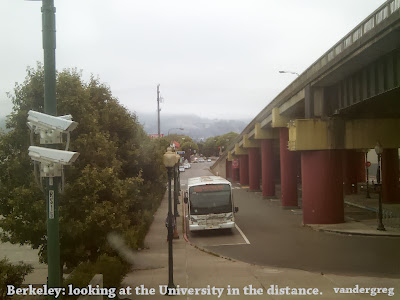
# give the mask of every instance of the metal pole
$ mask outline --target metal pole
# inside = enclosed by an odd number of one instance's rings
[[[367,180],[366,181],[366,187],[367,191],[366,198],[372,198],[370,197],[369,188],[369,168],[367,164],[368,162],[368,150],[365,155],[365,159],[366,171]]]
[[[173,282],[173,249],[172,245],[173,237],[173,224],[174,218],[172,214],[171,184],[172,176],[172,167],[167,167],[168,173],[168,187],[169,191],[168,196],[168,259],[169,277],[168,288],[175,288],[175,286]]]
[[[174,214],[175,218],[178,217],[179,217],[179,215],[177,207],[179,188],[178,184],[179,164],[176,164],[175,168],[173,169],[175,170],[174,175]]]
[[[383,224],[382,219],[382,190],[380,169],[381,163],[381,154],[378,154],[378,162],[377,179],[377,183],[379,190],[378,209],[378,225],[377,230],[381,231],[385,231],[386,230]]]
[[[158,122],[158,138],[162,137],[161,136],[160,131],[160,93],[159,89],[160,85],[159,83],[157,86],[157,106]]]
[[[54,0],[42,0],[42,28],[44,56],[44,113],[52,115],[57,115],[56,86],[56,69],[55,60],[56,38],[55,13]],[[48,286],[51,288],[60,287],[62,276],[60,262],[60,253],[59,236],[58,187],[60,182],[60,178],[54,178],[50,177],[45,179],[47,222],[47,251],[48,273]],[[55,299],[55,296],[49,296],[48,299]],[[45,146],[54,148],[55,145],[47,145]]]

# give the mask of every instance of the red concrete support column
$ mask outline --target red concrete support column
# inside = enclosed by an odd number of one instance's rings
[[[249,191],[260,191],[260,170],[261,164],[260,149],[258,148],[248,148],[249,170]]]
[[[283,207],[298,207],[297,190],[297,182],[298,160],[298,153],[288,150],[288,128],[280,128],[280,151],[281,173],[281,203]]]
[[[366,167],[365,162],[366,164],[365,157],[365,152],[356,152],[355,157],[357,169],[357,182],[360,183],[365,183],[366,181]]]
[[[239,169],[240,177],[239,181],[241,185],[248,185],[249,183],[249,161],[247,153],[246,155],[239,155]]]
[[[263,197],[268,197],[275,196],[275,192],[274,169],[274,163],[273,156],[274,158],[273,149],[273,140],[269,139],[261,140],[261,160],[262,166],[261,164],[262,172],[262,193]]]
[[[323,150],[319,151],[303,151],[301,154],[302,176],[303,208],[303,224],[332,224],[344,222],[344,213],[342,168],[341,159],[342,159],[341,150]]]
[[[357,152],[354,150],[345,150],[343,153],[342,167],[343,169],[343,176],[344,194],[347,195],[357,193],[357,177],[358,171],[357,156]]]
[[[238,163],[238,159],[235,159],[235,161],[232,161],[231,167],[232,181],[233,182],[239,182],[239,168],[235,166],[235,163],[239,164]]]
[[[231,176],[232,170],[232,161],[230,161],[226,160],[226,179],[232,178],[232,174]]]
[[[382,155],[382,168],[381,166],[382,174],[382,203],[400,203],[399,173],[399,164],[398,149],[384,149]]]

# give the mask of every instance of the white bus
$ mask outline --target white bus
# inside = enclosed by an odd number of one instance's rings
[[[214,229],[218,229],[231,228],[235,227],[234,213],[238,212],[238,208],[234,206],[232,195],[231,183],[222,177],[216,176],[202,176],[202,177],[188,178],[188,188],[184,196],[184,202],[188,204],[187,220],[189,229],[190,231]]]

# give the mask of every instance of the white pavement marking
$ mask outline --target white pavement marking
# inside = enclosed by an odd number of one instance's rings
[[[250,244],[249,240],[247,238],[242,231],[238,226],[236,223],[235,226],[239,232],[240,233],[247,244]]]
[[[211,245],[214,246],[229,246],[242,245],[246,245],[249,243],[235,243],[231,244],[225,244]]]

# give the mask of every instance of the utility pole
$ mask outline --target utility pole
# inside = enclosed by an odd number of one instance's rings
[[[56,86],[56,69],[55,60],[56,38],[55,11],[54,0],[42,0],[42,27],[43,39],[44,61],[44,113],[55,116],[57,115]],[[53,288],[62,286],[61,280],[62,276],[61,272],[60,259],[59,228],[59,215],[58,190],[60,182],[60,178],[56,177],[45,177],[45,185],[47,208],[47,251],[48,273],[48,283],[49,287]],[[56,148],[57,144],[49,144],[45,147],[52,148]],[[54,299],[54,296],[49,296],[49,299]]]
[[[157,106],[158,122],[158,138],[162,137],[161,136],[160,131],[160,89],[159,91],[160,84],[158,84],[157,87]]]

